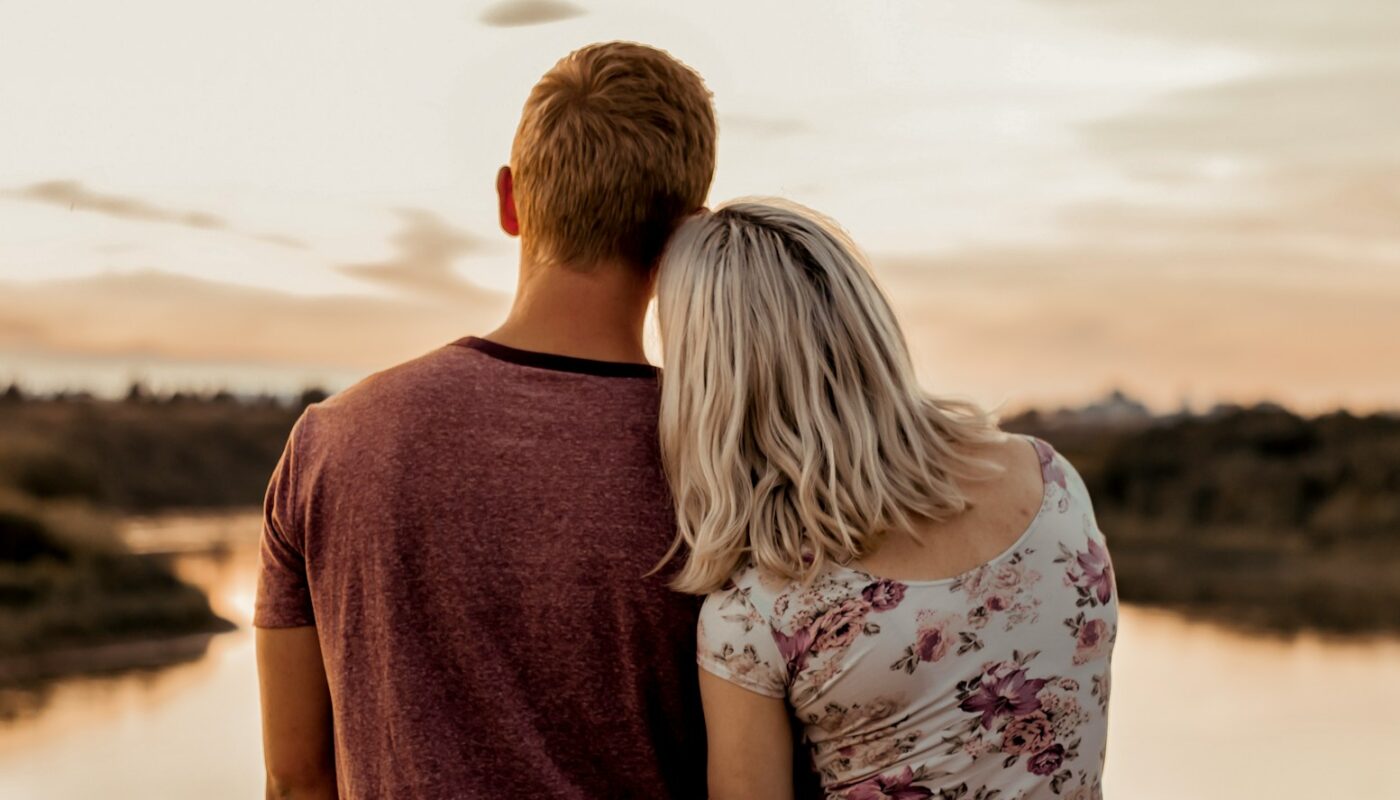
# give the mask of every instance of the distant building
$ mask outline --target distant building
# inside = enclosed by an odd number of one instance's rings
[[[1121,390],[1115,389],[1103,398],[1077,408],[1065,407],[1046,415],[1046,421],[1052,425],[1059,426],[1130,427],[1152,424],[1156,418],[1152,411],[1144,404]]]

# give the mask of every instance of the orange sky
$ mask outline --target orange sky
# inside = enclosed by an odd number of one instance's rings
[[[287,390],[313,381],[335,386],[501,319],[513,281],[514,244],[495,230],[491,184],[528,88],[556,57],[587,41],[628,37],[664,46],[701,70],[715,92],[721,123],[720,166],[711,200],[754,194],[783,194],[832,214],[865,246],[900,312],[928,386],[1008,406],[1081,401],[1118,385],[1160,407],[1271,397],[1308,409],[1400,407],[1400,109],[1388,95],[1400,79],[1400,6],[1381,0],[1156,3],[1074,4],[1004,0],[975,3],[804,3],[800,8],[725,0],[694,7],[647,3],[432,3],[325,11],[277,3],[213,7],[163,0],[91,4],[78,27],[68,4],[0,5],[0,101],[8,120],[0,130],[0,380],[114,390],[137,376],[158,384]]]

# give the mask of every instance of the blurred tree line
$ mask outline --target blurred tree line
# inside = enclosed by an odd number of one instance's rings
[[[1400,418],[1386,414],[1358,417],[1343,411],[1306,419],[1270,403],[1254,408],[1236,408],[1200,417],[1185,416],[1125,427],[1049,426],[1035,413],[1008,420],[1007,427],[1045,437],[1075,463],[1092,493],[1100,526],[1108,535],[1123,598],[1186,609],[1245,626],[1285,631],[1307,627],[1346,632],[1400,629]]]
[[[1099,523],[1108,536],[1123,599],[1171,607],[1249,627],[1280,631],[1314,628],[1341,632],[1400,631],[1400,416],[1354,416],[1343,411],[1307,419],[1270,403],[1251,408],[1221,407],[1208,414],[1159,417],[1136,413],[1109,417],[1029,412],[1005,421],[1005,428],[1046,438],[1075,464],[1091,490]],[[120,512],[153,512],[167,509],[257,506],[290,429],[305,406],[327,396],[314,388],[297,398],[237,397],[227,392],[155,394],[135,384],[123,400],[100,400],[80,394],[31,398],[12,386],[0,400],[0,488],[40,503],[73,502]]]
[[[134,382],[122,401],[97,400],[87,395],[66,394],[28,398],[12,385],[0,403],[0,483],[38,500],[81,500],[100,507],[133,512],[149,512],[179,508],[212,508],[257,505],[291,427],[305,406],[327,398],[325,391],[310,388],[292,401],[267,395],[239,398],[228,392],[155,394]]]

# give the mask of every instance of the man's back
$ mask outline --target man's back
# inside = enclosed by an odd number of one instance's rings
[[[656,444],[657,381],[651,368],[533,354],[470,338],[378,375],[309,410],[297,426],[269,491],[256,624],[265,628],[315,624],[333,697],[337,774],[342,798],[566,797],[704,797],[704,742],[694,666],[696,599],[670,592],[662,576],[643,577],[665,553],[675,529]]]

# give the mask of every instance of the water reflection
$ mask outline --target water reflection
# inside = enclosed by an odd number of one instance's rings
[[[1117,652],[1106,789],[1109,797],[1136,800],[1235,800],[1239,798],[1400,797],[1400,774],[1383,766],[1400,742],[1400,639],[1340,643],[1309,636],[1290,641],[1247,636],[1161,612],[1126,608]],[[59,681],[47,688],[43,702],[19,721],[0,722],[0,798],[69,800],[88,797],[229,800],[261,796],[262,780],[253,643],[248,628],[255,574],[255,520],[198,521],[211,536],[221,530],[222,554],[199,554],[193,545],[175,561],[182,575],[208,589],[217,611],[242,625],[239,631],[215,637],[201,660],[156,671]]]
[[[256,574],[256,516],[243,515],[137,521],[128,538],[138,550],[169,553],[179,575],[205,588],[217,612],[241,626],[234,632],[204,639],[205,649],[197,660],[155,670],[131,670],[112,675],[64,679],[27,692],[11,692],[14,697],[26,697],[21,718],[0,723],[0,798],[68,800],[72,797],[210,799],[260,797],[263,785],[251,620],[253,582]]]

